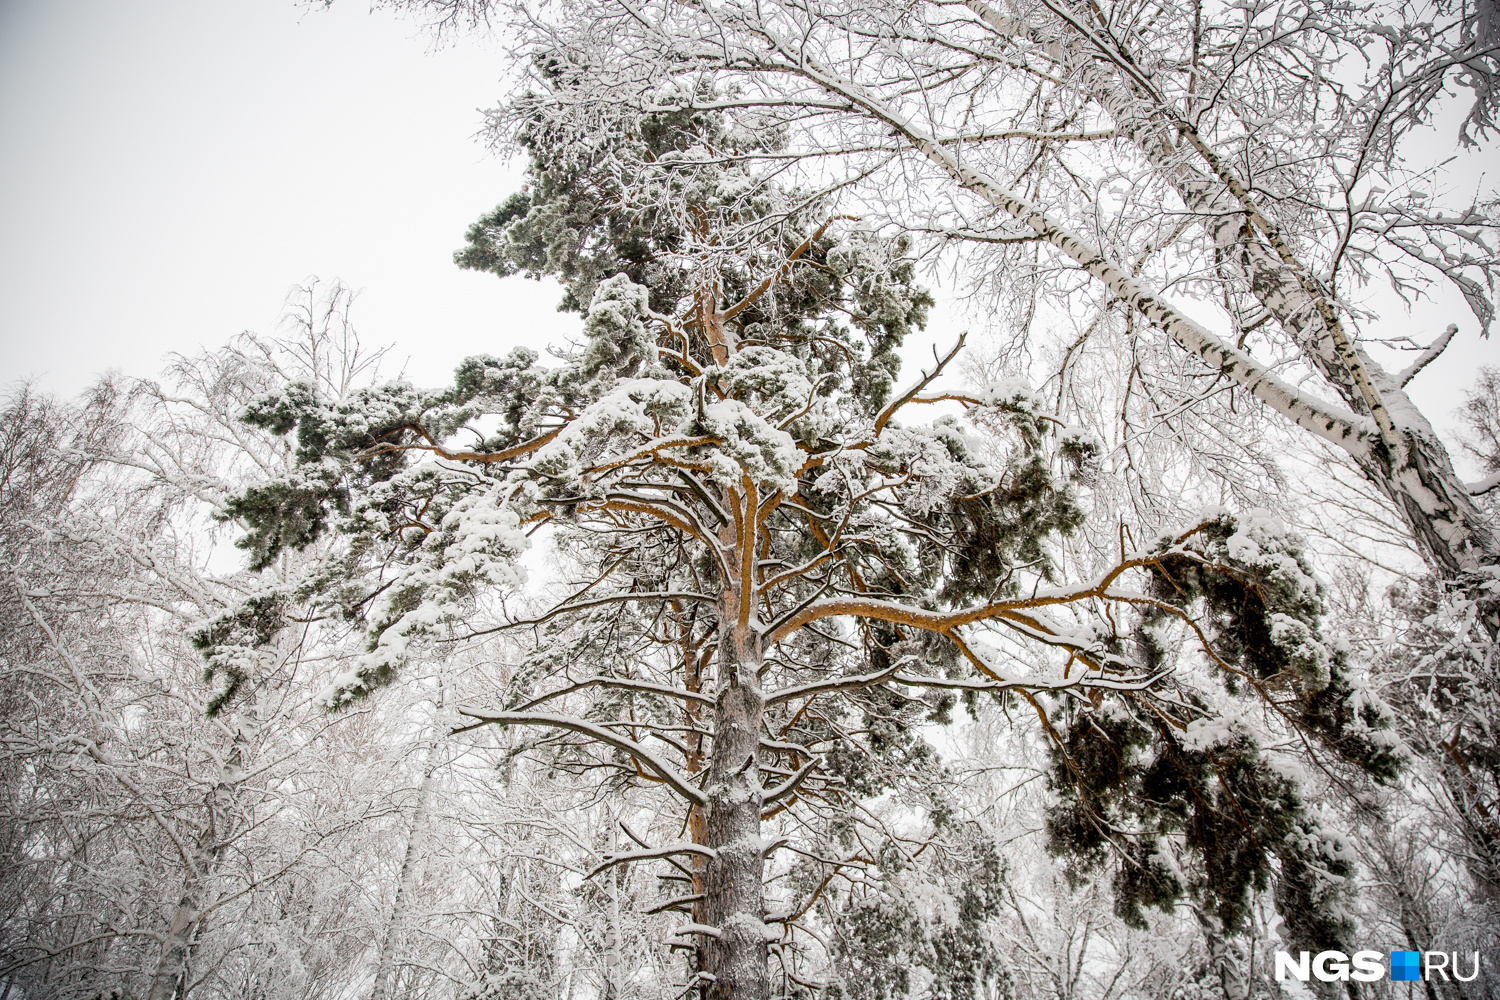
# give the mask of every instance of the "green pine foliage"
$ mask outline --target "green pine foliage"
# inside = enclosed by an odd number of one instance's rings
[[[1227,935],[1247,931],[1251,896],[1273,886],[1294,941],[1316,949],[1347,945],[1353,865],[1339,837],[1322,829],[1305,804],[1297,782],[1244,724],[1224,723],[1210,708],[1212,693],[1205,688],[1191,695],[1181,716],[1144,710],[1136,698],[1114,697],[1059,713],[1049,781],[1056,797],[1046,820],[1051,851],[1067,859],[1075,879],[1106,867],[1113,868],[1117,915],[1129,925],[1145,929],[1147,908],[1169,911],[1186,898],[1213,914]],[[1160,539],[1145,590],[1149,603],[1134,637],[1147,663],[1160,668],[1172,651],[1167,624],[1186,620],[1205,636],[1205,667],[1229,695],[1260,693],[1273,731],[1313,736],[1328,765],[1376,782],[1395,779],[1402,764],[1389,710],[1351,682],[1346,648],[1324,634],[1324,594],[1296,537],[1267,514],[1239,517],[1215,511],[1187,535]]]
[[[835,974],[825,994],[832,1000],[901,1000],[920,982],[924,996],[939,1000],[968,1000],[976,996],[1012,997],[1011,977],[996,946],[993,923],[1002,910],[1006,866],[993,842],[975,832],[939,824],[946,844],[938,861],[913,864],[895,845],[888,845],[865,885],[838,901],[834,923],[839,944],[833,965]]]
[[[493,596],[517,593],[530,532],[548,524],[567,565],[595,579],[532,624],[531,645],[509,678],[503,709],[514,714],[569,706],[579,725],[650,730],[696,776],[713,733],[702,728],[717,691],[711,653],[728,635],[720,597],[743,585],[721,554],[753,537],[754,628],[768,638],[758,679],[768,692],[825,686],[825,694],[768,701],[759,765],[765,789],[801,774],[783,809],[799,808],[811,857],[848,835],[864,800],[920,788],[937,827],[953,818],[923,726],[948,722],[961,694],[972,713],[990,697],[1033,705],[1051,739],[1049,845],[1079,876],[1112,866],[1118,916],[1132,926],[1190,899],[1232,933],[1244,927],[1252,895],[1272,887],[1284,905],[1301,907],[1292,931],[1307,941],[1340,941],[1351,868],[1303,802],[1297,777],[1265,748],[1270,737],[1310,736],[1331,765],[1362,779],[1390,780],[1400,765],[1387,711],[1354,682],[1347,650],[1324,632],[1324,596],[1298,540],[1267,514],[1211,512],[1191,529],[1127,554],[1107,582],[1068,591],[1058,543],[1081,525],[1098,446],[1014,383],[960,395],[968,413],[907,426],[893,418],[894,385],[901,341],[924,323],[932,298],[917,285],[909,241],[836,219],[830,199],[752,175],[738,154],[767,136],[722,112],[601,108],[585,130],[552,116],[571,98],[565,64],[543,65],[551,89],[519,102],[519,141],[530,156],[527,188],[471,227],[461,266],[561,280],[564,309],[581,313],[580,341],[546,365],[530,350],[467,358],[440,391],[395,382],[328,399],[309,384],[288,385],[250,406],[245,421],[296,441],[294,471],[232,497],[225,514],[249,526],[241,544],[260,568],[288,550],[318,549],[314,568],[290,586],[296,597],[366,632],[366,655],[322,696],[335,707],[389,682],[418,642],[478,635]],[[958,997],[1003,978],[984,940],[999,863],[979,848],[953,895],[957,922],[914,918],[894,872],[883,890],[841,898],[843,988],[871,998],[901,995],[918,965],[931,970],[934,995]],[[199,646],[233,686],[239,650],[274,629],[274,601],[206,629]],[[550,767],[649,779],[630,744],[550,743]],[[1012,625],[1019,670],[932,616],[1001,602],[1009,614],[976,614]],[[831,594],[869,609],[847,630],[829,621],[777,632]],[[843,871],[822,861],[807,868],[810,885]]]

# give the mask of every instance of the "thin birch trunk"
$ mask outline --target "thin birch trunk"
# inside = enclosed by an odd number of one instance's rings
[[[395,897],[382,937],[376,974],[370,1000],[386,1000],[399,949],[400,932],[404,925],[411,892],[421,866],[421,851],[429,813],[434,775],[438,765],[436,733],[426,748],[422,775],[401,869],[398,878]],[[442,689],[440,685],[436,715],[440,716],[443,702]],[[434,729],[438,720],[435,716]]]
[[[162,952],[151,978],[147,994],[148,1000],[179,1000],[186,995],[189,964],[192,949],[202,929],[220,866],[227,851],[236,790],[243,771],[243,733],[242,729],[236,736],[215,785],[205,797],[205,823],[193,842],[188,868],[175,910],[162,944]]]
[[[618,1000],[621,994],[619,982],[622,964],[621,957],[620,909],[619,892],[620,867],[616,866],[608,872],[607,895],[606,931],[604,946],[605,971],[603,997],[607,1000]],[[612,802],[605,812],[608,829],[607,849],[611,855],[615,853],[617,817]]]
[[[1487,518],[1479,511],[1435,431],[1405,393],[1401,382],[1366,355],[1346,333],[1329,294],[1309,268],[1295,257],[1278,229],[1260,210],[1245,185],[1185,120],[1176,119],[1167,107],[1140,93],[1142,84],[1122,81],[1104,55],[1075,38],[1051,37],[1027,23],[1002,15],[982,0],[967,0],[966,5],[987,25],[1002,35],[1026,38],[1068,68],[1175,189],[1206,230],[1228,266],[1239,273],[1246,289],[1298,343],[1303,355],[1354,412],[1369,415],[1376,431],[1368,440],[1336,440],[1370,482],[1395,504],[1428,566],[1447,579],[1500,561],[1500,542]],[[1222,370],[1264,400],[1249,370],[1230,365]],[[984,195],[988,178],[977,178],[981,183],[964,185]],[[1197,156],[1208,169],[1207,173],[1193,166],[1188,156]]]

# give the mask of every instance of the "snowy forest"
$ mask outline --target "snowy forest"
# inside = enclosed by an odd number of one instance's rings
[[[360,340],[356,296],[331,277],[295,289],[282,327],[174,358],[163,371],[106,374],[78,399],[9,384],[0,418],[0,1000],[1242,1000],[1309,997],[1482,1000],[1500,992],[1500,369],[1473,364],[1446,412],[1422,412],[1407,391],[1441,355],[1476,351],[1495,323],[1500,208],[1493,177],[1457,177],[1443,151],[1493,151],[1500,122],[1500,9],[1493,0],[593,0],[382,0],[436,38],[491,31],[509,52],[484,136],[526,179],[454,240],[456,267],[551,282],[575,334],[542,353],[502,340],[452,363],[447,385],[412,384],[383,345]],[[1452,971],[1414,982],[1277,976],[1276,953],[1445,952]],[[913,348],[943,303],[967,316],[967,334]]]

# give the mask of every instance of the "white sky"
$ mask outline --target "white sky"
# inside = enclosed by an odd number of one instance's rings
[[[416,27],[346,1],[327,11],[302,9],[284,0],[0,0],[0,362],[0,384],[35,375],[46,389],[74,393],[105,369],[152,375],[167,352],[217,346],[241,330],[273,331],[290,287],[310,276],[337,277],[363,292],[353,315],[366,343],[394,343],[414,382],[440,385],[463,355],[558,337],[577,321],[556,314],[557,287],[458,270],[450,260],[468,225],[519,185],[518,169],[495,158],[474,138],[483,120],[477,109],[495,101],[504,64],[495,49],[472,41],[434,53]]]
[[[321,11],[278,0],[0,0],[0,385],[34,376],[43,388],[72,395],[107,368],[151,376],[167,353],[217,346],[242,329],[273,332],[291,286],[309,277],[339,278],[362,292],[353,315],[366,344],[396,344],[388,372],[401,365],[417,384],[442,384],[462,356],[563,339],[578,321],[556,313],[557,287],[458,270],[450,261],[468,225],[520,185],[518,165],[498,161],[476,138],[483,108],[497,100],[506,64],[497,44],[469,38],[438,51],[415,25],[348,0]],[[1500,364],[1500,337],[1481,342],[1468,310],[1447,304],[1412,318],[1392,315],[1372,332],[1429,338],[1456,320],[1460,339],[1414,386],[1417,403],[1442,430],[1479,364]],[[941,311],[924,341],[950,342],[958,324]],[[927,355],[925,344],[913,344],[912,363]],[[1438,145],[1451,142],[1451,129],[1439,129]],[[1461,172],[1478,174],[1472,156]]]

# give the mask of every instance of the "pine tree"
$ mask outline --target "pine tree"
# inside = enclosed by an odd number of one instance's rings
[[[941,766],[920,727],[948,720],[961,695],[972,711],[1018,702],[1033,711],[1055,748],[1053,846],[1085,867],[1115,858],[1122,916],[1191,894],[1211,899],[1226,927],[1242,919],[1244,894],[1266,883],[1278,858],[1281,889],[1310,922],[1337,911],[1338,877],[1304,887],[1297,874],[1332,841],[1305,812],[1293,781],[1266,761],[1265,741],[1296,729],[1322,741],[1332,766],[1388,778],[1395,768],[1384,715],[1351,688],[1340,648],[1321,631],[1322,596],[1294,537],[1272,518],[1211,511],[1178,532],[1129,549],[1081,582],[1062,580],[1057,544],[1081,524],[1095,444],[1018,383],[967,391],[933,389],[963,341],[899,391],[897,347],[924,321],[931,297],[916,285],[909,244],[839,217],[830,196],[798,189],[747,163],[772,157],[767,122],[684,74],[643,111],[587,97],[565,51],[537,58],[535,87],[510,113],[529,160],[529,186],[472,227],[461,265],[560,279],[583,338],[549,367],[528,350],[466,358],[449,387],[427,392],[398,381],[334,398],[311,383],[291,383],[248,408],[250,424],[296,437],[297,468],[239,493],[225,510],[252,527],[241,543],[257,567],[333,533],[340,541],[290,592],[366,629],[368,653],[323,696],[336,708],[386,683],[416,650],[504,628],[522,633],[531,645],[501,705],[462,709],[475,726],[524,727],[561,766],[602,772],[601,789],[643,785],[682,810],[681,837],[606,856],[595,873],[629,862],[667,863],[685,891],[657,908],[690,914],[691,984],[709,999],[770,997],[774,954],[783,995],[800,988],[798,925],[821,918],[813,904],[849,871],[878,862],[859,847],[860,804],[895,787],[932,786]],[[562,600],[523,613],[518,558],[540,530],[576,572]],[[284,603],[260,600],[205,635],[211,670],[234,671],[232,650],[255,641]],[[987,976],[979,942],[935,932],[922,947],[965,957],[944,975]],[[1259,725],[1221,718],[1220,704],[1235,697],[1262,706]],[[918,425],[896,418],[939,402],[958,412]],[[936,828],[946,821],[939,793],[922,800]],[[1159,845],[1175,838],[1183,860],[1168,864]],[[776,859],[790,855],[806,866],[797,879]]]

